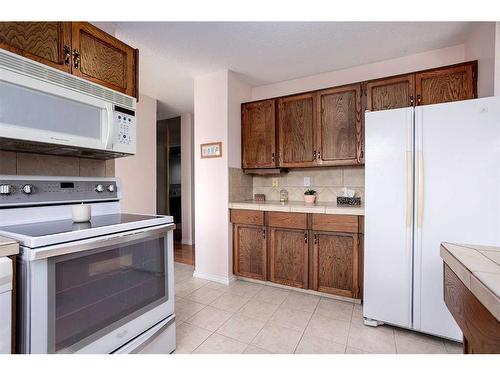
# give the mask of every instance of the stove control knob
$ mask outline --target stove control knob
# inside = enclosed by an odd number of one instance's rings
[[[3,184],[1,185],[0,186],[0,195],[10,195],[13,191],[12,186],[8,184]]]
[[[33,190],[33,185],[29,184],[25,184],[22,188],[22,192],[25,194],[29,195],[32,194],[34,189]]]
[[[113,193],[115,190],[115,185],[111,184],[107,186],[107,191],[111,193]]]
[[[95,191],[99,193],[103,192],[104,190],[104,186],[101,184],[99,184],[95,186]]]

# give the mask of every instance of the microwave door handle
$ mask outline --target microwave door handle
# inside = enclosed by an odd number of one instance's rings
[[[105,122],[105,126],[104,133],[106,134],[105,139],[105,149],[107,150],[111,149],[113,145],[111,140],[112,134],[113,115],[113,111],[111,105],[106,105],[107,117],[107,121]]]

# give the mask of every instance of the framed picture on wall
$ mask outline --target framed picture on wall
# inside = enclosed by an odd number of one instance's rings
[[[222,157],[222,142],[213,142],[215,143],[211,143],[201,144],[201,158],[217,158]]]

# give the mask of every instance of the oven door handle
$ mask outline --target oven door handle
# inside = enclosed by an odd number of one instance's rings
[[[121,232],[108,235],[80,240],[71,243],[67,243],[42,247],[33,251],[26,252],[29,256],[29,260],[39,260],[67,254],[92,250],[97,250],[101,248],[117,245],[145,238],[152,237],[157,238],[165,236],[170,231],[175,230],[175,224],[172,223],[162,225],[153,227],[142,228],[125,232]]]

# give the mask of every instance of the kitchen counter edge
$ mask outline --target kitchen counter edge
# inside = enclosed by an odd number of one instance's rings
[[[340,207],[333,203],[332,204],[322,203],[310,205],[300,202],[289,202],[285,204],[275,201],[255,202],[257,201],[245,201],[241,202],[229,202],[229,209],[255,210],[262,211],[286,212],[309,213],[340,215],[351,215],[364,216],[364,206],[358,207],[344,206]]]

